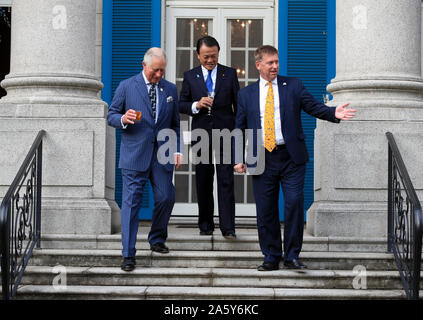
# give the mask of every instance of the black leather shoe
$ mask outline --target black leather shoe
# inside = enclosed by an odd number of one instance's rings
[[[155,244],[150,246],[151,250],[155,252],[162,253],[167,253],[169,252],[169,248],[164,245],[164,243],[157,243]]]
[[[260,271],[269,271],[278,270],[279,268],[279,263],[264,262],[262,265],[258,266],[257,270]]]
[[[136,262],[134,257],[127,257],[126,259],[125,257],[122,263],[121,268],[124,271],[131,271],[135,269]]]
[[[227,239],[235,239],[236,237],[236,235],[234,231],[226,231],[222,233],[223,237],[225,237]]]
[[[211,230],[207,231],[200,231],[200,235],[213,235],[213,231]]]
[[[302,263],[299,259],[295,259],[288,261],[284,261],[284,266],[288,268],[289,269],[306,269],[307,267],[306,265]]]

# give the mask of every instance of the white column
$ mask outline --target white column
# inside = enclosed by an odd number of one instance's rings
[[[44,147],[42,233],[103,234],[110,233],[112,228],[112,215],[119,211],[114,200],[114,139],[106,122],[107,104],[98,97],[103,85],[96,74],[96,50],[97,0],[14,0],[12,4],[12,25],[11,68],[10,73],[1,84],[7,91],[7,95],[0,100],[0,143],[4,147],[0,155],[1,170],[0,175],[0,191],[6,190],[36,135],[39,129],[47,130]]]
[[[387,232],[387,141],[384,132],[391,131],[396,138],[414,184],[420,195],[423,190],[423,162],[421,155],[423,148],[423,81],[421,77],[421,0],[400,1],[394,0],[341,0],[336,2],[336,76],[328,87],[334,98],[328,104],[333,106],[350,101],[352,108],[358,109],[354,121],[340,123],[339,125],[318,121],[315,133],[315,201],[308,213],[307,228],[313,234],[320,236],[385,236]]]

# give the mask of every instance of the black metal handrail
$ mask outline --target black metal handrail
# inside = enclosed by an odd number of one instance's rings
[[[40,248],[41,224],[42,148],[43,138],[46,132],[42,129],[38,134],[19,170],[1,203],[0,210],[0,247],[1,261],[2,291],[3,299],[8,300],[13,299],[15,295],[24,271],[33,251],[34,247]]]
[[[388,132],[386,134],[388,141],[388,251],[394,253],[396,263],[400,273],[403,286],[409,300],[410,299],[419,299],[421,262],[423,224],[423,212],[418,198],[392,133]]]

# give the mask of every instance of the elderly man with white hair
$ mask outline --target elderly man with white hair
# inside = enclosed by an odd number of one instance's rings
[[[167,236],[167,226],[175,201],[175,190],[172,182],[173,168],[178,169],[182,161],[180,153],[180,124],[177,89],[175,85],[163,79],[166,65],[166,54],[161,48],[150,48],[145,54],[143,62],[143,72],[121,82],[115,92],[108,114],[108,124],[113,127],[122,129],[119,164],[122,174],[122,204],[121,209],[123,260],[121,267],[123,271],[132,271],[135,267],[135,259],[136,251],[135,247],[138,228],[138,213],[142,203],[142,192],[146,182],[150,181],[154,196],[154,206],[151,229],[148,236],[148,240],[152,251],[163,253],[170,252],[165,243]],[[175,151],[172,160],[165,163],[157,157],[164,143],[173,145],[168,149]],[[161,130],[168,130],[173,131],[176,138],[162,141],[158,137]]]

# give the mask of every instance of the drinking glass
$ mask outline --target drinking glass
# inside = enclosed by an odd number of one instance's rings
[[[209,90],[207,97],[213,100],[215,95],[215,92],[213,91],[210,92]],[[208,107],[208,114],[206,115],[211,116],[211,107],[212,106]]]

